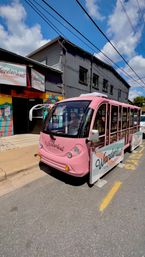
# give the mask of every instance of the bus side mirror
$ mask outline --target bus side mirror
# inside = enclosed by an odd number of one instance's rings
[[[97,130],[93,130],[90,132],[89,141],[95,142],[98,142],[99,140],[99,131]]]

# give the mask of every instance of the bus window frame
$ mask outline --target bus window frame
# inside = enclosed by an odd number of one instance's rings
[[[104,146],[106,145],[107,133],[106,134],[107,130],[107,123],[108,119],[107,115],[108,107],[108,102],[106,101],[101,102],[99,105],[98,105],[96,110],[94,112],[90,128],[90,132],[93,130],[94,125],[97,113],[99,110],[101,106],[105,104],[106,106],[105,121],[105,133],[101,135],[99,135],[99,139],[104,137]],[[99,147],[99,140],[96,144],[96,147]],[[90,135],[90,133],[88,134]]]
[[[95,109],[90,128],[90,133],[93,128],[95,122],[96,116],[98,112],[102,105],[106,105],[105,127],[105,133],[101,135],[99,135],[99,139],[104,137],[104,144],[102,147],[101,142],[99,145],[99,141],[97,142],[96,143],[96,147],[100,148],[107,145],[112,144],[110,143],[116,142],[124,138],[125,142],[125,147],[127,147],[128,146],[130,142],[130,138],[132,134],[138,131],[140,126],[139,123],[139,118],[137,118],[137,125],[130,126],[130,111],[136,112],[137,113],[137,117],[139,117],[140,113],[140,110],[135,107],[128,106],[128,104],[122,104],[124,105],[115,102],[113,103],[104,100],[98,105],[96,111]],[[117,128],[115,131],[111,131],[112,113],[112,111],[113,107],[117,107],[118,111],[117,112]],[[126,121],[125,119],[126,124],[127,124],[125,128],[123,128],[123,110],[126,110]],[[111,136],[115,135],[116,133],[116,138],[115,140],[111,142]]]
[[[111,135],[112,136],[116,134],[116,136],[117,140],[114,142],[117,142],[119,138],[118,133],[119,135],[119,105],[115,104],[110,104],[109,120],[110,121],[109,124],[109,136],[108,134],[109,140],[108,139],[109,143],[107,144],[110,144],[111,139]],[[117,109],[117,127],[116,131],[112,131],[112,127],[111,129],[112,123],[112,109],[113,107],[117,107],[118,111]]]

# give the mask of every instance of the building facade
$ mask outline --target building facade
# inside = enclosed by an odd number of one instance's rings
[[[61,91],[62,79],[62,73],[53,68],[50,68],[33,60],[21,56],[5,50],[0,48],[0,137],[5,136],[9,136],[15,134],[29,133],[32,132],[36,133],[40,131],[42,124],[42,120],[35,119],[31,122],[29,119],[29,111],[34,105],[44,103],[54,103],[62,99]],[[46,90],[46,86],[51,89],[46,91]]]
[[[130,86],[116,71],[113,67],[105,63],[98,59],[94,56],[75,45],[69,41],[61,37],[58,37],[35,51],[27,56],[31,58],[47,65],[51,67],[56,68],[62,71],[62,79],[63,83],[62,88],[62,93],[66,98],[80,95],[81,93],[85,93],[97,91],[98,92],[107,94],[109,98],[122,102],[128,102],[128,98],[129,90]],[[46,85],[46,90],[49,90],[49,85]]]

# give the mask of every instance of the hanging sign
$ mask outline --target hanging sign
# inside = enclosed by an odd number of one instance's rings
[[[22,86],[26,87],[26,66],[24,65],[19,65],[11,63],[1,62],[0,60],[0,84],[5,84],[18,86]]]
[[[38,72],[33,69],[31,69],[31,82],[32,88],[34,88],[43,92],[45,92],[45,76]]]
[[[131,151],[132,151],[140,145],[142,144],[142,141],[143,135],[141,131],[139,131],[135,133],[132,135],[131,147]]]

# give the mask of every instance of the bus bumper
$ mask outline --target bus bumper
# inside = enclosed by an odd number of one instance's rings
[[[42,150],[39,150],[40,161],[44,163],[49,166],[50,166],[67,174],[77,177],[82,177],[86,175],[89,171],[88,165],[86,165],[82,167],[82,162],[85,163],[84,160],[80,161],[80,157],[78,161],[76,156],[75,159],[76,160],[69,159],[66,157],[62,157],[54,155],[53,155],[46,153],[44,149],[40,149]]]

